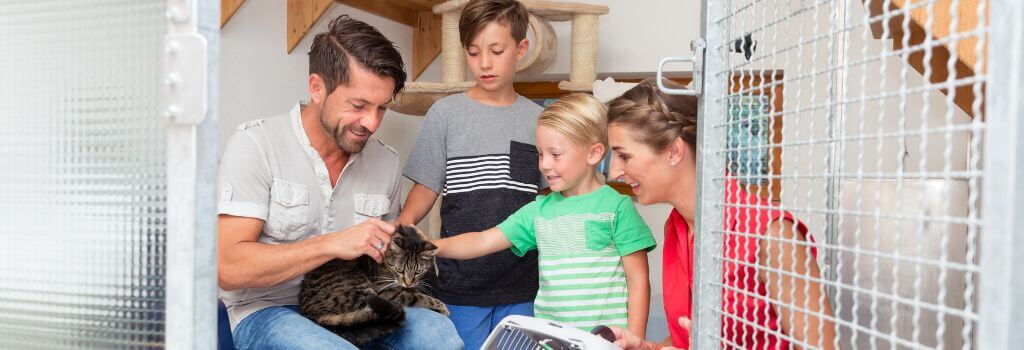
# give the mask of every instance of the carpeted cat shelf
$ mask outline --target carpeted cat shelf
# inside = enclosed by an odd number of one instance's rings
[[[596,76],[598,17],[609,12],[608,6],[565,2],[530,0],[520,0],[530,12],[529,23],[533,36],[529,38],[531,48],[517,66],[517,78],[521,79],[542,74],[555,62],[558,41],[551,22],[571,21],[571,53],[569,80],[559,82],[559,89],[567,91],[591,91]],[[464,91],[476,84],[473,80],[467,80],[465,53],[459,39],[458,23],[462,9],[469,0],[452,0],[433,6],[433,12],[442,15],[442,82],[408,82],[403,91],[388,108],[400,113],[412,115],[424,115],[433,103],[448,95]]]

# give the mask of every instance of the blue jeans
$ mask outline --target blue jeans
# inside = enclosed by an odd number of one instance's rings
[[[470,350],[480,349],[490,333],[506,316],[515,315],[534,316],[533,302],[518,303],[491,307],[471,306],[463,306],[446,304],[450,312],[450,318],[459,336],[465,344],[465,349]]]
[[[239,323],[233,333],[235,346],[239,350],[250,349],[358,349],[357,347],[299,314],[297,306],[288,305],[263,309],[248,316]],[[405,324],[401,329],[378,340],[364,347],[370,349],[398,350],[403,349],[430,349],[457,350],[463,348],[463,344],[457,336],[452,323],[439,313],[421,308],[407,308]]]

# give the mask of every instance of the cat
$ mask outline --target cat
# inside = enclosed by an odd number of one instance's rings
[[[334,259],[306,274],[302,282],[299,297],[299,306],[301,314],[357,346],[361,346],[391,333],[401,328],[405,317],[404,306],[426,308],[448,316],[449,312],[443,302],[420,291],[419,287],[426,284],[421,279],[427,271],[435,268],[436,246],[425,239],[413,226],[398,225],[381,264],[366,255],[353,260]]]

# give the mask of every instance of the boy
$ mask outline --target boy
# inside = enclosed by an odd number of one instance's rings
[[[449,237],[468,232],[482,231],[495,226],[535,197],[541,185],[535,142],[535,123],[543,108],[514,92],[513,83],[516,63],[525,55],[528,47],[526,36],[528,13],[524,5],[514,0],[474,0],[466,5],[460,17],[460,38],[466,53],[467,62],[476,84],[466,92],[450,96],[436,102],[428,112],[415,145],[402,174],[415,182],[397,222],[408,224],[418,223],[430,210],[437,197],[441,194],[441,237]],[[440,276],[433,284],[435,295],[447,304],[454,324],[467,349],[478,349],[494,326],[506,316],[512,314],[532,316],[538,283],[537,256],[536,251],[519,258],[507,250],[471,260],[437,259]]]

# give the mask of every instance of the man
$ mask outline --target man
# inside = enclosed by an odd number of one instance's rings
[[[237,349],[356,349],[353,345],[297,313],[299,282],[304,274],[334,258],[351,260],[366,254],[379,262],[386,251],[395,226],[386,222],[396,219],[400,209],[399,157],[391,148],[369,137],[380,125],[387,105],[403,86],[407,76],[400,55],[391,42],[371,26],[343,15],[332,21],[327,32],[316,35],[310,51],[309,104],[298,103],[288,114],[243,124],[229,142],[222,157],[219,202],[219,283],[228,312]],[[377,341],[379,347],[403,349],[459,349],[463,346],[447,317],[426,309],[407,308],[404,328]]]

